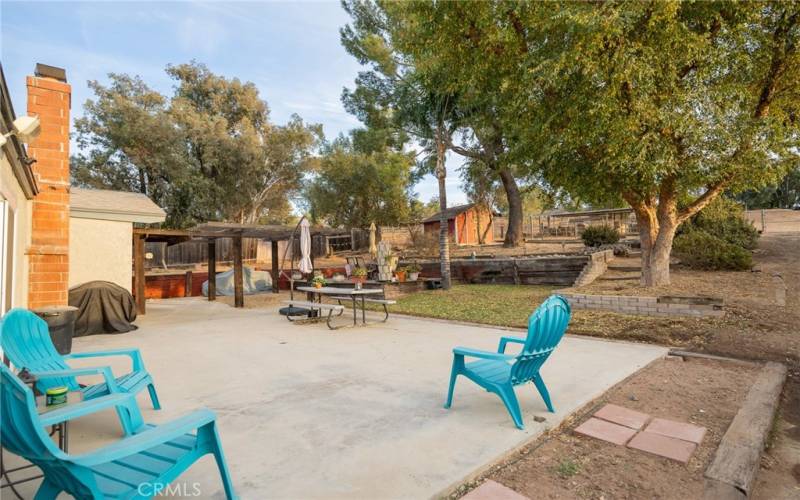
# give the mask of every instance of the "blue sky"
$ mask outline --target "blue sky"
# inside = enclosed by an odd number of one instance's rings
[[[295,112],[305,120],[323,124],[326,137],[331,138],[360,124],[344,110],[340,100],[342,88],[352,86],[360,65],[340,46],[338,29],[350,20],[337,1],[315,2],[41,2],[36,1],[18,2],[3,0],[0,4],[0,54],[17,115],[24,114],[26,105],[25,76],[31,74],[37,62],[65,68],[73,90],[72,117],[81,116],[84,101],[92,96],[85,83],[89,80],[107,81],[107,73],[114,72],[140,75],[152,88],[166,94],[171,94],[172,81],[164,73],[165,66],[195,60],[207,64],[213,72],[255,83],[270,107],[273,121],[283,123]],[[449,159],[448,200],[450,205],[466,201],[456,171],[459,161],[455,157]],[[436,180],[429,176],[416,187],[420,200],[427,201],[437,193]]]

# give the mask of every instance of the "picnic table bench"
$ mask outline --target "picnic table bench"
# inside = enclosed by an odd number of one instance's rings
[[[353,309],[353,326],[358,326],[358,301],[360,297],[362,324],[366,325],[365,303],[379,303],[383,305],[385,314],[384,323],[388,318],[388,305],[396,302],[373,296],[382,296],[384,292],[379,288],[366,288],[320,287],[301,286],[296,289],[308,293],[310,301],[298,301],[292,300],[285,302],[293,306],[307,307],[310,311],[309,316],[319,311],[328,310],[327,324],[330,329],[338,329],[331,322],[334,312],[339,312],[338,316],[342,316],[344,308],[341,300],[351,300]],[[322,304],[322,296],[327,296],[338,301],[338,304]]]

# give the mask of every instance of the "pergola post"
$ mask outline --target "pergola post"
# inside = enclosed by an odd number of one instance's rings
[[[134,268],[134,291],[137,313],[142,315],[146,314],[145,297],[145,273],[144,264],[145,242],[145,236],[140,234],[134,234],[133,238]]]
[[[216,282],[215,278],[216,274],[216,240],[213,238],[209,238],[208,243],[208,301],[216,301]]]
[[[244,307],[243,288],[243,275],[242,236],[233,236],[234,270],[234,296],[235,294],[234,306],[238,308]]]
[[[279,249],[278,241],[274,240],[271,243],[272,276],[272,289],[273,293],[279,293],[279,261],[278,257]]]

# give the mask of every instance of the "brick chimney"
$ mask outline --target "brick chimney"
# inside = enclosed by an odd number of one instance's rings
[[[41,133],[28,147],[28,154],[36,160],[32,168],[40,189],[32,204],[32,221],[31,244],[28,251],[30,265],[28,307],[33,308],[68,304],[69,241],[69,142],[71,87],[66,80],[66,75],[63,69],[37,64],[35,75],[26,77],[28,94],[27,107],[28,115],[41,117]]]

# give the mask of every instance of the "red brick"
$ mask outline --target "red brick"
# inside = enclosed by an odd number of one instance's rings
[[[28,110],[37,114],[43,122],[46,120],[50,123],[54,123],[51,118],[64,118],[66,110],[61,106],[56,106],[36,105]]]
[[[575,432],[581,434],[603,440],[614,444],[623,445],[637,433],[634,429],[595,418],[591,418],[576,428]]]
[[[462,497],[462,500],[527,500],[529,498],[501,484],[491,480],[487,480],[479,486],[471,491],[466,495]]]
[[[694,443],[645,431],[641,431],[626,445],[631,448],[647,452],[684,463],[688,461],[697,445]]]
[[[50,272],[67,273],[69,269],[69,264],[65,262],[39,262],[31,265],[31,272]]]
[[[706,428],[687,423],[673,421],[665,419],[655,418],[647,427],[644,431],[700,444],[706,432]]]
[[[43,283],[55,283],[59,282],[64,281],[66,277],[66,273],[52,272],[30,272],[30,282],[32,283],[36,282]]]
[[[28,76],[27,79],[27,85],[30,89],[31,87],[41,89],[69,94],[71,93],[71,86],[67,83],[47,78]]]
[[[607,404],[594,414],[595,417],[634,429],[641,429],[650,418],[649,415],[612,404]]]

